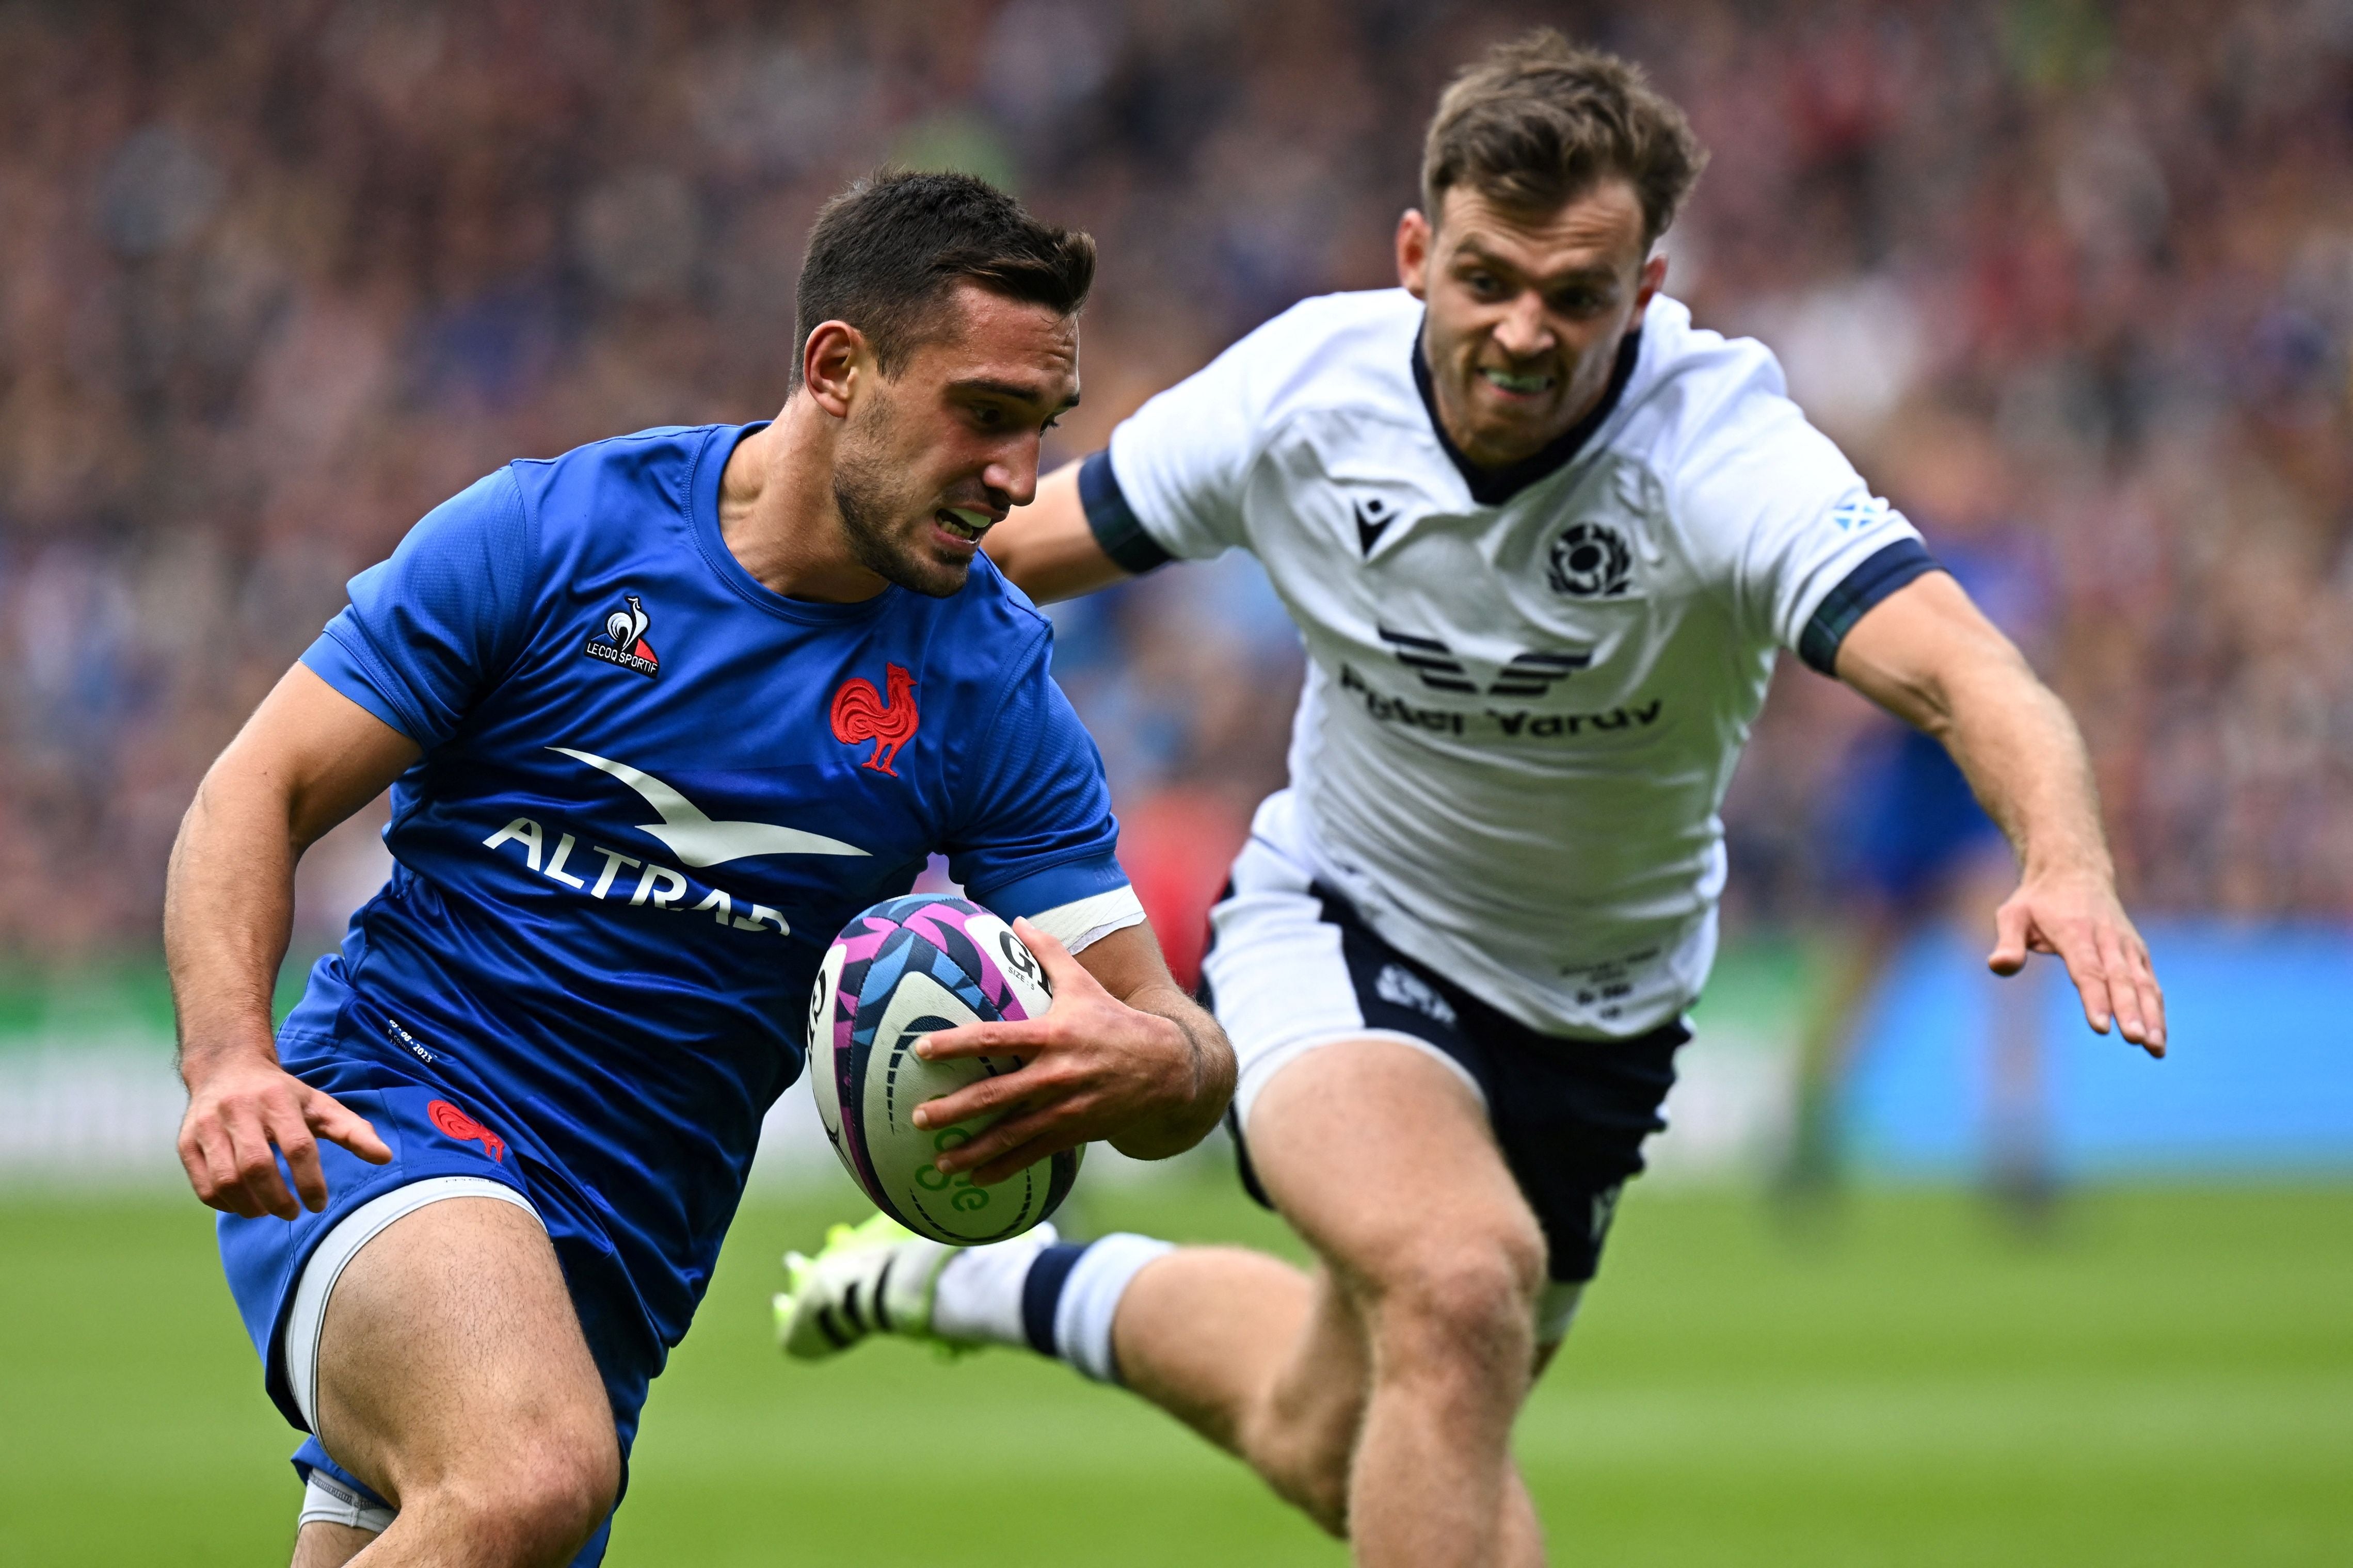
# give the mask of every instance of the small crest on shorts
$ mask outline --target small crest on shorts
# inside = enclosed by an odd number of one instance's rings
[[[1398,963],[1385,964],[1376,978],[1375,992],[1383,1000],[1423,1014],[1442,1025],[1451,1027],[1459,1022],[1456,1010],[1424,979]]]
[[[427,1116],[437,1130],[454,1140],[461,1142],[479,1142],[494,1162],[502,1163],[506,1146],[502,1138],[447,1100],[436,1099],[427,1105]]]

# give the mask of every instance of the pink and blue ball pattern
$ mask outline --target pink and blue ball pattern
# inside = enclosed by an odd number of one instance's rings
[[[859,1184],[884,1212],[922,1234],[936,1233],[924,1215],[907,1214],[879,1178],[861,1109],[869,1106],[870,1071],[883,1071],[897,1042],[876,1040],[893,994],[911,973],[925,973],[984,1021],[1028,1019],[1032,1014],[1007,973],[1017,966],[1032,993],[1045,988],[1036,959],[1002,921],[966,900],[935,894],[912,894],[876,904],[850,921],[837,940],[846,952],[833,1006],[831,1058],[840,1118],[839,1151]],[[1042,1204],[1016,1204],[1021,1215],[999,1235],[959,1236],[972,1246],[1020,1233],[1050,1215],[1067,1196],[1080,1164],[1077,1150],[1054,1156],[1050,1170],[1031,1173],[1047,1180]],[[911,1027],[950,1028],[958,1019],[916,1018]],[[976,921],[985,921],[992,931],[975,931]],[[1002,1058],[989,1070],[1006,1070]]]

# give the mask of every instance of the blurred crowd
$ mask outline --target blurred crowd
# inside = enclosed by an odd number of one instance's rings
[[[1422,0],[868,0],[860,5],[301,0],[238,5],[0,0],[0,955],[54,960],[153,943],[165,852],[202,768],[341,601],[342,584],[438,500],[499,462],[648,425],[766,416],[783,398],[797,254],[814,209],[846,180],[885,161],[974,169],[1102,241],[1102,285],[1084,321],[1085,403],[1050,457],[1083,455],[1138,401],[1303,295],[1392,282],[1391,228],[1414,196],[1420,129],[1445,75],[1492,39],[1542,20],[1637,57],[1689,110],[1715,161],[1670,245],[1670,286],[1708,326],[1761,336],[1781,353],[1798,397],[1932,539],[2008,558],[2033,586],[2013,625],[2086,726],[2129,892],[2142,909],[2275,914],[2353,912],[2353,473],[2346,437],[2353,310],[2353,5],[2338,0],[1822,4],[1478,5]],[[1060,610],[1060,672],[1106,750],[1140,877],[1198,901],[1257,796],[1278,782],[1300,655],[1279,607],[1248,563],[1229,559]],[[1801,920],[1828,895],[1814,869],[1829,771],[1870,717],[1832,683],[1786,669],[1729,807],[1737,919]]]

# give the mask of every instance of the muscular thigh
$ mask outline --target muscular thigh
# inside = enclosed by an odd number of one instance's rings
[[[1501,1252],[1516,1267],[1542,1257],[1538,1226],[1495,1143],[1482,1103],[1461,1077],[1427,1051],[1384,1037],[1336,1041],[1301,1055],[1267,1083],[1253,1106],[1246,1134],[1250,1163],[1267,1194],[1348,1288],[1377,1291],[1445,1255],[1477,1249]]]
[[[305,1522],[300,1530],[290,1568],[340,1568],[377,1538],[375,1531],[324,1521]]]
[[[318,1352],[318,1436],[336,1461],[397,1506],[407,1491],[473,1474],[508,1473],[540,1463],[618,1470],[612,1411],[572,1304],[554,1250],[534,1215],[516,1205],[480,1198],[458,1198],[428,1205],[400,1218],[367,1243],[343,1270],[325,1311]]]

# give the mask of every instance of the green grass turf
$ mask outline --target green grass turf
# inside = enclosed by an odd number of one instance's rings
[[[1853,1199],[1840,1224],[1799,1244],[1739,1194],[1654,1189],[1629,1194],[1602,1285],[1522,1425],[1520,1447],[1561,1563],[1712,1564],[2344,1564],[2353,1547],[2353,1189],[2124,1191],[2076,1194],[2042,1241],[2021,1241],[1961,1194],[1881,1194]],[[782,1364],[765,1342],[775,1253],[811,1239],[831,1205],[761,1201],[742,1215],[699,1325],[652,1397],[611,1563],[627,1565],[1340,1564],[1344,1554],[1263,1494],[1247,1474],[1134,1401],[1021,1354],[994,1352],[946,1366],[913,1346],[879,1345],[822,1368]],[[283,1460],[292,1440],[267,1403],[214,1263],[206,1218],[189,1203],[12,1198],[0,1202],[0,1561],[11,1565],[282,1562],[297,1491]],[[1273,1236],[1221,1183],[1094,1192],[1083,1220],[1198,1238]]]

